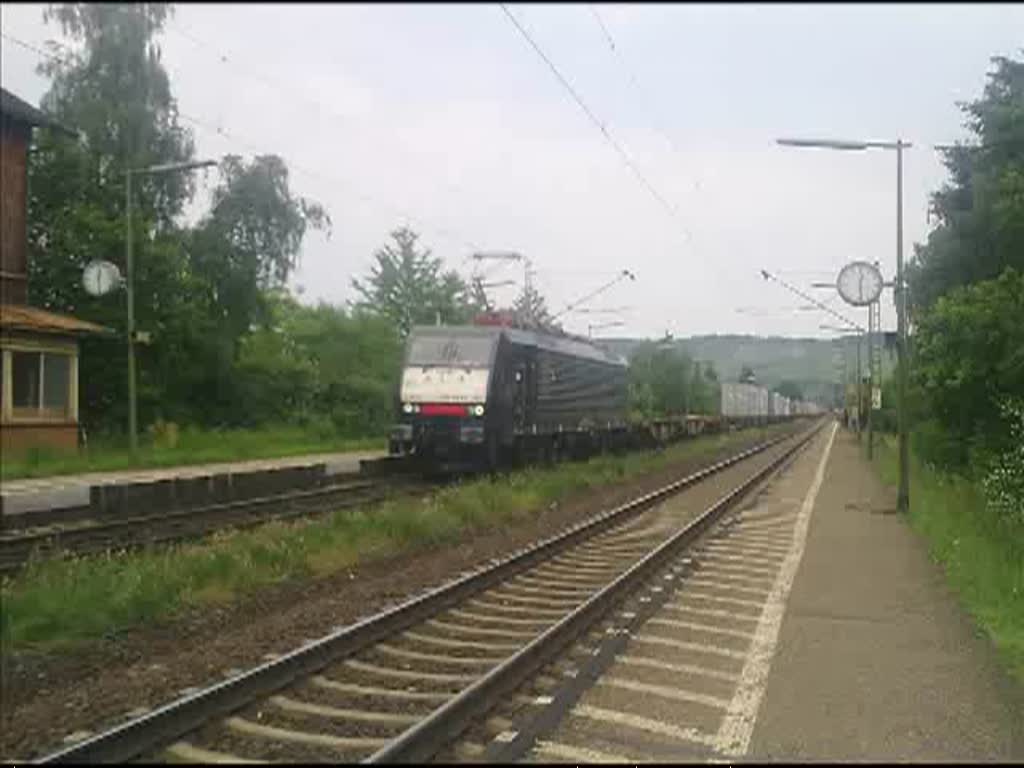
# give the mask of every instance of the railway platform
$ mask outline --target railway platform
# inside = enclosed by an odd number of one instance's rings
[[[1024,687],[1002,670],[991,642],[979,632],[950,589],[940,568],[929,559],[926,542],[912,531],[905,517],[895,514],[895,490],[884,486],[860,454],[853,434],[840,429],[814,512],[803,562],[791,592],[763,702],[749,750],[752,759],[911,761],[1024,761]]]
[[[329,453],[220,463],[86,473],[3,481],[0,488],[5,514],[17,514],[89,504],[91,487],[103,485],[123,485],[182,478],[196,478],[222,474],[252,472],[263,470],[294,468],[325,464],[326,475],[356,473],[360,468],[360,461],[381,458],[387,454],[382,451],[358,451]]]
[[[607,669],[535,743],[527,761],[585,762],[718,761],[1024,761],[1024,688],[1001,667],[991,643],[977,631],[928,555],[926,545],[895,510],[895,491],[884,486],[859,452],[855,435],[830,425],[811,447],[740,512],[731,533],[716,537],[695,554],[696,568],[642,625],[628,628],[628,640]]]

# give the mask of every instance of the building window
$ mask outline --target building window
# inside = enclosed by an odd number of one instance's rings
[[[16,418],[67,419],[72,412],[70,400],[72,364],[70,355],[59,353],[10,350],[12,388],[11,395],[12,415]]]
[[[39,375],[42,355],[38,352],[13,351],[11,355],[12,361],[12,404],[16,411],[39,408],[40,379]]]

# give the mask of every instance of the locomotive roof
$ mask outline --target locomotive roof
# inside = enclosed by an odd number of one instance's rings
[[[497,338],[503,335],[512,343],[603,362],[624,367],[628,364],[624,359],[584,340],[537,331],[503,326],[484,326],[461,325],[457,326],[415,326],[409,337],[433,335],[489,337]]]

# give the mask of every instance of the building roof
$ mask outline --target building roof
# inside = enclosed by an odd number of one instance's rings
[[[111,329],[66,315],[59,314],[24,305],[4,304],[0,306],[0,330],[16,330],[61,335],[90,335],[95,334],[108,335],[114,333]]]
[[[41,126],[57,130],[72,136],[77,136],[75,132],[59,123],[53,118],[15,95],[4,88],[0,88],[0,114],[8,117],[13,120],[32,126]]]

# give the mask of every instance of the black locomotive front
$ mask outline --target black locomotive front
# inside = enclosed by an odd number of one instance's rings
[[[407,345],[398,395],[399,422],[393,427],[389,442],[389,452],[393,455],[412,455],[442,469],[476,469],[482,464],[497,465],[497,434],[503,410],[492,394],[496,377],[494,370],[500,342],[500,329],[474,326],[418,327],[413,329]]]

